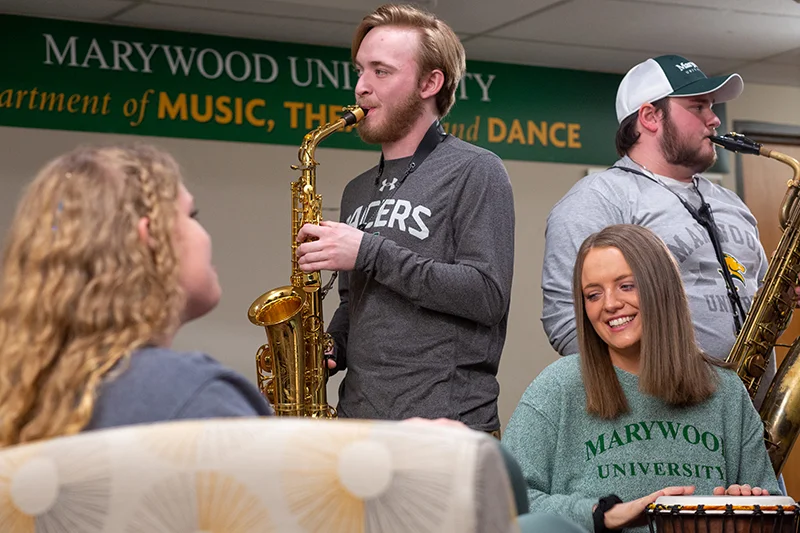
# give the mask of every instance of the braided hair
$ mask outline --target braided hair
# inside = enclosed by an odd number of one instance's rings
[[[168,154],[152,146],[81,148],[58,157],[43,168],[27,189],[20,202],[7,237],[0,276],[0,404],[4,405],[0,425],[0,446],[77,433],[90,422],[98,386],[113,369],[124,370],[124,360],[137,349],[172,335],[178,327],[183,298],[178,279],[178,260],[173,236],[181,177],[177,162]],[[139,223],[146,219],[148,239],[140,237]]]

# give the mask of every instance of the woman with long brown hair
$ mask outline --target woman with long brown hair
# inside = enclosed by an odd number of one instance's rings
[[[635,225],[612,225],[588,237],[579,250],[573,274],[573,294],[580,353],[561,358],[541,372],[526,390],[509,422],[502,441],[521,465],[527,483],[531,512],[558,513],[595,532],[611,530],[644,531],[644,509],[660,496],[697,494],[762,495],[780,493],[763,440],[763,425],[739,377],[702,352],[696,344],[688,305],[677,264],[664,243],[648,229]]]
[[[77,433],[83,430],[173,419],[272,414],[272,409],[253,384],[203,353],[177,353],[169,348],[180,326],[211,311],[219,301],[221,290],[211,260],[211,239],[197,220],[193,199],[183,183],[179,167],[169,154],[150,146],[81,148],[61,156],[46,165],[26,190],[7,234],[0,284],[0,446]]]

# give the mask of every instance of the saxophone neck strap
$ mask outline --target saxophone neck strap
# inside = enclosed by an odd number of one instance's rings
[[[746,316],[743,306],[726,261],[719,237],[711,206],[705,200],[698,186],[698,181],[696,177],[692,181],[694,190],[698,194],[701,204],[699,209],[695,208],[680,195],[658,179],[640,170],[628,167],[618,166],[613,166],[609,169],[617,169],[641,176],[661,186],[673,194],[697,223],[705,229],[709,236],[717,260],[726,285],[727,292],[731,305],[736,335],[740,332]]]
[[[413,155],[405,172],[398,185],[402,184],[405,179],[419,167],[422,163],[448,135],[440,124],[439,120],[435,120],[428,129],[419,144]],[[377,175],[375,179],[375,185],[377,186],[385,168],[385,160],[382,152]]]
[[[392,188],[386,198],[391,198],[403,184],[408,176],[416,170],[422,163],[448,135],[444,130],[439,121],[435,120],[431,125],[424,135],[410,161],[403,176],[399,179],[397,184]],[[377,175],[374,181],[375,188],[372,195],[371,204],[377,200],[382,191],[378,188],[379,180],[384,172],[385,161],[382,153]],[[369,219],[365,219],[357,226],[359,230],[364,231],[370,227],[374,221],[378,213],[378,209],[374,209]]]

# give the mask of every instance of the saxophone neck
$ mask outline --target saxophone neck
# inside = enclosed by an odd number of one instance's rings
[[[741,134],[731,132],[720,136],[713,135],[709,137],[713,143],[727,150],[737,153],[756,155],[774,159],[787,165],[793,170],[793,178],[787,183],[788,187],[779,215],[780,226],[785,229],[789,223],[789,219],[800,190],[800,162],[788,155],[768,148]]]
[[[786,154],[773,150],[762,147],[760,149],[760,155],[776,160],[789,166],[793,171],[793,177],[787,184],[787,189],[779,214],[779,221],[781,228],[785,229],[791,225],[796,226],[797,215],[793,214],[800,190],[800,163],[794,158]],[[794,218],[795,222],[791,222]]]
[[[773,150],[761,147],[760,155],[774,159],[787,165],[792,168],[793,172],[792,185],[800,188],[800,162],[796,159],[786,154]]]
[[[759,155],[777,160],[791,167],[794,173],[793,180],[796,185],[800,186],[800,163],[792,157],[777,151],[766,148],[761,144],[741,134],[735,132],[731,132],[726,134],[717,136],[715,135],[709,137],[713,143],[731,152],[755,155]]]
[[[312,169],[318,165],[314,158],[316,147],[326,138],[336,132],[348,126],[352,126],[364,118],[367,114],[367,110],[355,105],[343,108],[343,113],[341,118],[323,125],[318,128],[307,133],[304,137],[298,155],[301,164],[299,168],[303,170]]]

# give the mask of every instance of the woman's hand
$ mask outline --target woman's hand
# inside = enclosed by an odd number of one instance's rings
[[[605,513],[604,518],[605,526],[609,529],[620,529],[624,527],[631,527],[642,526],[646,524],[646,518],[644,512],[648,505],[654,502],[659,496],[675,496],[690,495],[694,493],[695,486],[675,486],[673,487],[668,487],[633,501],[620,503],[615,505]]]
[[[713,490],[713,494],[719,496],[719,495],[742,496],[765,496],[770,495],[768,491],[759,487],[752,487],[747,484],[742,485],[734,484],[725,489],[725,488],[721,486],[717,487]]]

